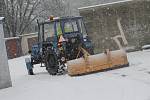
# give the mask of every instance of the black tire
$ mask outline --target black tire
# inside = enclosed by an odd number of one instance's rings
[[[91,55],[94,55],[94,50],[92,49],[90,49],[89,52]]]
[[[58,66],[57,58],[54,54],[50,54],[47,59],[46,66],[46,68],[49,74],[52,75],[56,75],[58,72],[59,67]]]

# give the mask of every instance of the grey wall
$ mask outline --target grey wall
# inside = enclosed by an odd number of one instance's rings
[[[148,0],[133,0],[131,1],[111,4],[98,6],[97,7],[93,7],[81,9],[78,11],[80,11],[80,15],[83,16],[86,23],[86,25],[88,33],[92,39],[95,47],[95,51],[98,52],[102,52],[103,50],[108,48],[112,50],[118,49],[118,47],[112,38],[113,37],[120,34],[119,27],[118,29],[117,23],[117,19],[120,18],[121,20],[120,22],[122,26],[122,28],[125,34],[125,36],[129,44],[127,45],[130,46],[135,46],[136,48],[140,48],[141,46],[146,44],[150,44],[150,1]]]
[[[8,61],[7,57],[6,48],[4,40],[4,35],[3,30],[2,19],[0,16],[0,89],[6,88],[11,86],[12,85],[11,82],[10,74],[8,65]]]
[[[65,0],[70,2],[71,15],[79,15],[79,12],[77,8],[82,7],[94,5],[108,3],[118,1],[123,1],[121,0]]]

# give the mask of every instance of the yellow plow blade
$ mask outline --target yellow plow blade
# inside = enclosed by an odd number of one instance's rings
[[[112,51],[106,50],[106,52],[104,53],[93,55],[91,55],[86,58],[81,58],[69,61],[67,63],[68,69],[67,67],[68,73],[70,76],[81,75],[95,72],[104,70],[116,68],[120,67],[127,66],[129,65],[126,53],[124,50],[120,50]]]

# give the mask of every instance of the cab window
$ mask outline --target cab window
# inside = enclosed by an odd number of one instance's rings
[[[70,22],[65,22],[64,27],[65,34],[66,33],[77,32],[78,31],[77,22],[75,21],[68,21]]]
[[[62,35],[62,30],[60,22],[57,22],[56,25],[57,30],[57,34],[58,36]]]
[[[44,35],[46,41],[49,37],[55,36],[54,35],[54,23],[48,23],[50,24],[45,24],[44,27]]]

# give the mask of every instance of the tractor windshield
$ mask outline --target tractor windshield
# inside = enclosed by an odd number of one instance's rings
[[[83,22],[83,19],[73,19],[75,20],[70,20],[65,22],[64,25],[64,33],[82,33],[83,35],[87,35],[86,32],[85,26]]]
[[[62,35],[62,31],[60,22],[55,22],[57,23],[54,22],[50,22],[52,23],[44,24],[44,39],[47,40],[51,37],[55,36],[57,33],[57,37],[58,36]],[[56,29],[55,27],[56,24]]]
[[[78,32],[77,22],[75,21],[68,21],[70,22],[65,22],[64,27],[64,29],[65,33]]]
[[[56,22],[56,26],[57,36],[63,35],[62,34],[61,23],[60,22]]]
[[[53,37],[55,32],[54,31],[54,23],[52,22],[53,23],[44,24],[44,40],[47,40],[51,37]]]
[[[50,22],[46,22],[41,25],[40,28],[40,33],[44,34],[39,36],[41,40],[48,41],[49,41],[50,38],[55,36],[59,36],[58,37],[62,35],[62,34],[66,34],[68,36],[77,36],[75,35],[80,33],[84,35],[82,36],[86,36],[87,35],[86,32],[85,26],[83,22],[83,19],[81,18],[75,18],[71,19],[63,19]]]

